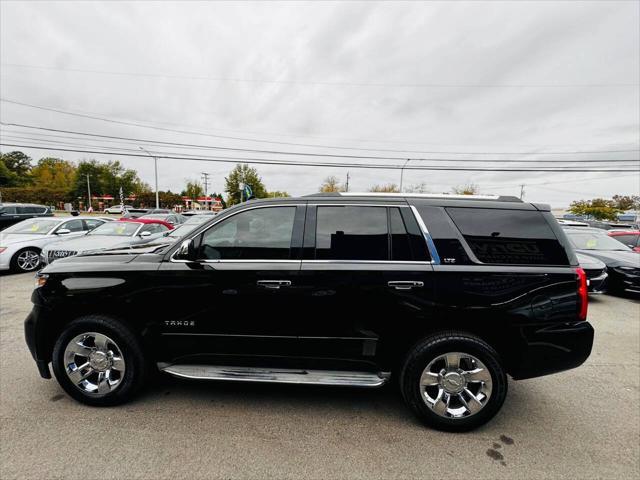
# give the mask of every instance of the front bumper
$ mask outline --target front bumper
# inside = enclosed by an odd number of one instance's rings
[[[35,361],[40,374],[43,378],[50,379],[51,375],[48,364],[51,360],[51,342],[49,333],[46,327],[47,323],[44,318],[46,315],[42,307],[35,305],[24,322],[25,338],[28,347]]]
[[[588,288],[589,293],[602,293],[607,289],[605,288],[608,276],[608,274],[605,270],[603,273],[595,277],[587,278]]]
[[[519,336],[523,342],[509,369],[510,375],[515,379],[523,379],[536,377],[554,373],[578,367],[588,358],[591,352],[594,338],[594,329],[587,321],[570,323],[556,324],[552,326],[526,326],[520,327]]]

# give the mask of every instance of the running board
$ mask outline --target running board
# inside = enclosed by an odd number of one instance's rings
[[[327,385],[334,386],[379,387],[386,383],[389,378],[390,374],[385,372],[375,373],[352,371],[310,370],[229,366],[194,365],[182,364],[167,364],[159,363],[158,366],[160,370],[176,377],[204,380],[212,380],[301,384]]]

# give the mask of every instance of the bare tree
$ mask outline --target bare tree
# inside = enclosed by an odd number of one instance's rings
[[[388,183],[390,184],[376,185],[375,185],[369,189],[370,192],[391,193],[399,193],[400,191],[398,186],[394,183]]]
[[[324,179],[323,183],[320,188],[320,192],[339,192],[344,191],[344,187],[340,184],[338,178],[334,176],[329,176]]]
[[[474,195],[478,194],[479,190],[479,188],[476,184],[470,183],[462,186],[457,186],[452,188],[452,192],[455,194],[462,195]]]

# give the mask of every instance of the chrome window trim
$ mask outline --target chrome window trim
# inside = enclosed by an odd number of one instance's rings
[[[392,264],[416,264],[414,265],[432,264],[434,261],[411,261],[389,260],[340,260],[336,259],[326,260],[320,260],[311,259],[307,260],[301,260],[305,263],[328,264],[381,264],[385,265]]]
[[[431,235],[430,235],[426,226],[416,207],[412,205],[410,207],[419,226],[422,232],[428,248],[432,259],[430,263],[434,264],[439,265],[441,262]]]
[[[405,203],[390,204],[382,203],[364,203],[354,200],[353,203],[336,202],[328,203],[320,203],[311,201],[307,204],[310,206],[335,207],[378,207],[385,208],[389,207],[402,208],[407,208],[410,206]]]

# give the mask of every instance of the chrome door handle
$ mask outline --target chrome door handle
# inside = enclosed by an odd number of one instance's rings
[[[409,290],[413,288],[423,287],[425,282],[419,281],[389,281],[388,286],[397,290]]]
[[[282,287],[286,287],[291,286],[291,280],[259,280],[256,284],[260,287],[271,289],[278,289]]]

